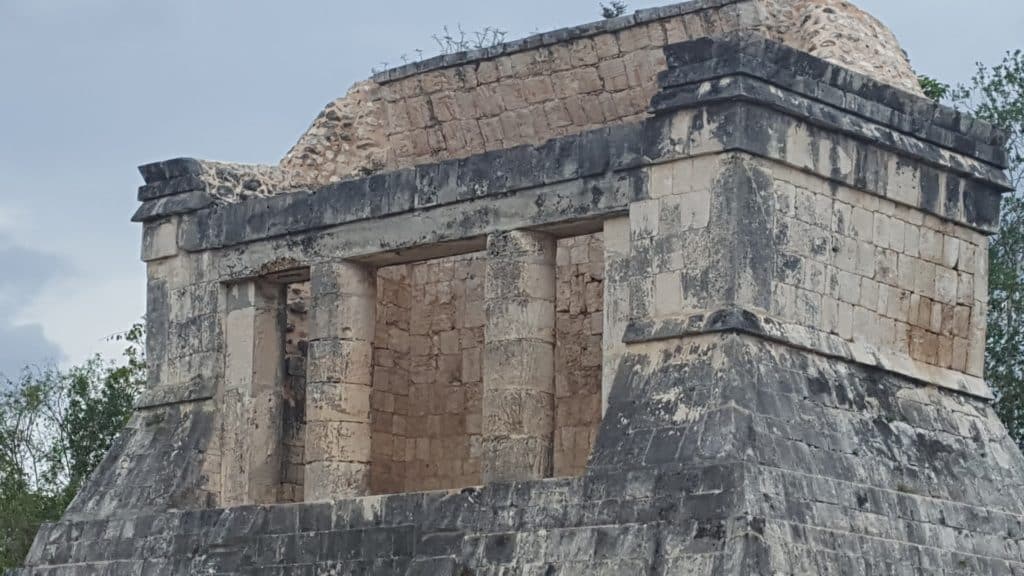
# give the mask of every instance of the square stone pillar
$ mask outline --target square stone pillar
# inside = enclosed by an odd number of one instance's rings
[[[540,479],[551,475],[554,425],[555,264],[556,244],[553,237],[536,232],[514,231],[493,234],[488,238],[485,289],[486,322],[483,385],[483,476],[485,482]]]
[[[312,320],[307,369],[305,461],[305,501],[315,501],[365,495],[368,488],[371,448],[370,397],[372,379],[372,345],[374,333],[376,304],[376,272],[374,268],[351,262],[339,261],[314,265],[311,270]]]
[[[277,498],[281,466],[282,388],[284,369],[284,317],[285,285],[253,280],[230,285],[227,289],[225,331],[226,335],[225,374],[222,403],[222,504],[226,506],[274,503]]]

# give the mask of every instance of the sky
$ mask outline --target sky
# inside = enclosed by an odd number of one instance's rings
[[[475,0],[378,0],[370,3],[347,0],[186,0],[141,2],[137,0],[0,0],[0,374],[15,375],[25,364],[76,363],[95,353],[116,354],[120,347],[108,339],[142,317],[145,305],[145,269],[139,258],[141,227],[128,221],[136,207],[137,165],[178,156],[252,163],[277,163],[323,107],[376,68],[398,65],[421,50],[428,56],[437,48],[432,36],[446,26],[475,30],[490,26],[508,31],[508,39],[598,19],[597,0],[525,0],[494,2]],[[893,28],[918,71],[950,83],[968,80],[977,61],[995,64],[1007,50],[1024,47],[1024,3],[1019,0],[859,0],[857,4]],[[666,2],[633,1],[630,10],[660,5]]]

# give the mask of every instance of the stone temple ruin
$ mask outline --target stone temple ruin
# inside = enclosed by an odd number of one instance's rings
[[[145,574],[688,575],[889,574],[1005,575],[1024,573],[1024,459],[995,416],[983,374],[988,236],[996,229],[1001,193],[1008,190],[1003,136],[991,126],[924,99],[896,39],[876,20],[840,0],[697,0],[384,71],[327,107],[279,166],[258,167],[178,159],[143,166],[139,211],[148,276],[148,386],[130,423],[60,522],[41,528],[22,574]]]

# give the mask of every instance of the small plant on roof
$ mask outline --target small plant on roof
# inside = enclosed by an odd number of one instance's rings
[[[438,45],[441,54],[450,54],[467,50],[487,48],[502,43],[508,32],[495,27],[488,27],[475,31],[468,35],[459,23],[454,31],[444,25],[442,34],[433,34],[433,38]]]
[[[611,19],[624,15],[628,7],[626,3],[618,0],[614,0],[607,5],[601,3],[600,5],[602,13],[602,17],[606,19]]]

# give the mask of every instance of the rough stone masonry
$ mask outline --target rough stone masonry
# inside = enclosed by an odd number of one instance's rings
[[[988,237],[997,227],[1000,195],[1008,190],[1004,136],[991,126],[920,97],[906,57],[885,26],[842,0],[698,0],[532,37],[487,49],[440,57],[378,74],[326,109],[279,166],[255,167],[179,158],[143,166],[138,211],[148,272],[147,349],[151,379],[128,426],[62,518],[40,529],[24,568],[14,574],[262,574],[557,575],[1024,574],[1024,459],[994,414],[983,373]]]

